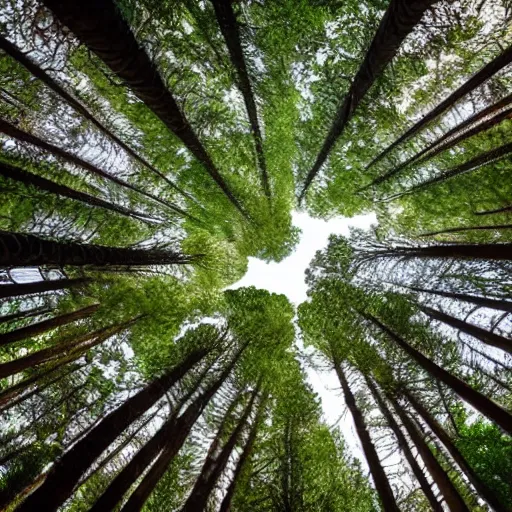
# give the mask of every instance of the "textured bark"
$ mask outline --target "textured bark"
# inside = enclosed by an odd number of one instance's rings
[[[36,509],[40,512],[52,512],[59,508],[72,493],[75,486],[88,468],[115,439],[133,422],[156,403],[174,383],[180,379],[196,364],[206,356],[207,350],[199,349],[189,354],[181,363],[175,366],[171,371],[149,383],[146,387],[131,397],[115,410],[110,413],[92,430],[61,457],[50,470],[45,482],[16,509],[19,512],[24,511],[28,512]]]
[[[52,312],[53,310],[52,308],[48,308],[43,306],[29,310],[21,311],[0,317],[0,324],[10,322],[16,320],[16,321],[23,320],[37,316],[43,315]]]
[[[394,511],[399,512],[399,508],[395,500],[389,481],[381,464],[378,455],[367,428],[363,415],[357,406],[355,399],[340,363],[335,363],[335,369],[342,387],[346,403],[352,415],[358,436],[360,440],[377,491],[382,501],[383,507],[386,512]]]
[[[37,336],[51,330],[90,316],[98,310],[100,304],[94,304],[72,312],[59,315],[52,318],[41,321],[31,325],[19,328],[9,332],[0,334],[0,347],[27,338]]]
[[[483,482],[480,479],[473,469],[455,445],[450,437],[443,427],[419,400],[408,389],[402,389],[401,393],[408,401],[448,451],[451,456],[466,476],[481,497],[497,512],[510,512],[512,508],[502,505],[493,491]]]
[[[0,231],[0,265],[9,266],[33,266],[49,264],[81,266],[88,265],[102,266],[117,265],[123,266],[136,265],[153,265],[188,264],[197,260],[197,256],[189,256],[175,252],[162,250],[119,248],[88,244],[47,240],[34,235]]]
[[[252,393],[243,413],[232,433],[216,458],[211,458],[207,457],[192,491],[185,504],[182,509],[182,512],[195,512],[206,509],[208,500],[218,480],[225,469],[227,463],[247,423],[250,414],[259,391],[256,388]]]
[[[69,279],[47,280],[35,282],[23,283],[17,283],[0,285],[0,299],[21,296],[37,294],[37,295],[49,292],[56,291],[66,290],[71,288],[83,286],[92,282],[91,278],[77,278],[73,279]]]
[[[395,411],[399,417],[425,464],[434,481],[438,487],[451,512],[470,512],[467,506],[446,472],[431,451],[424,438],[406,412],[400,405],[392,395],[388,395]]]
[[[505,431],[512,435],[512,415],[507,411],[484,395],[474,389],[466,383],[445,370],[422,354],[376,318],[371,315],[367,314],[363,315],[381,330],[411,357],[428,373],[434,378],[444,383],[450,388],[463,400],[471,405],[482,414],[498,425]]]
[[[40,190],[81,202],[90,206],[106,209],[127,217],[141,221],[152,225],[160,220],[152,218],[145,214],[120,206],[114,204],[110,202],[70,188],[34,174],[15,166],[0,162],[0,175]]]
[[[217,20],[226,43],[231,59],[232,64],[236,70],[238,77],[238,86],[243,96],[255,143],[257,160],[260,168],[262,187],[266,196],[270,199],[271,194],[269,180],[263,146],[263,140],[261,130],[259,125],[257,108],[243,52],[237,20],[230,0],[212,0]]]
[[[19,141],[33,145],[48,152],[65,161],[82,168],[106,180],[133,191],[161,204],[182,216],[190,217],[190,215],[178,207],[150,193],[146,192],[124,180],[119,178],[104,171],[98,167],[67,151],[47,142],[36,136],[27,132],[23,131],[4,120],[0,119],[0,132]]]
[[[324,163],[338,138],[342,133],[357,107],[375,81],[382,73],[387,64],[394,58],[403,41],[412,31],[419,22],[426,11],[436,0],[392,0],[383,18],[362,64],[351,85],[349,90],[340,106],[333,124],[312,168],[309,172],[300,195],[300,201],[304,196],[307,190]]]
[[[504,300],[482,297],[460,293],[448,292],[440,290],[428,289],[417,287],[416,286],[400,285],[400,286],[419,293],[425,293],[440,296],[470,303],[483,307],[501,311],[507,311],[512,313],[512,302]]]
[[[410,448],[406,438],[394,416],[374,383],[370,378],[365,378],[366,382],[380,410],[385,418],[387,423],[397,438],[398,444],[410,466],[424,494],[428,500],[433,511],[438,512],[443,512],[443,508],[435,496],[434,492],[423,471],[419,465]]]
[[[512,355],[512,340],[506,338],[482,328],[469,323],[437,310],[424,306],[418,306],[422,311],[430,317],[438,321],[442,322],[471,336],[490,346],[498,348]]]
[[[127,23],[122,18],[113,0],[79,0],[72,2],[61,0],[44,0],[44,4],[95,54],[105,63],[164,124],[172,132],[179,138],[204,167],[208,173],[235,207],[247,218],[247,214],[222,176],[180,109],[174,97],[166,87],[156,68],[143,48],[139,46]]]
[[[428,113],[424,116],[400,137],[383,151],[369,164],[367,169],[379,161],[397,146],[410,138],[425,128],[428,124],[454,105],[460,99],[486,81],[503,68],[512,62],[512,45],[480,70],[455,91]]]
[[[442,234],[455,233],[467,232],[485,230],[489,231],[493,230],[512,229],[512,224],[506,224],[504,225],[495,225],[473,226],[465,226],[445,229],[437,231],[421,233],[416,236],[421,237],[426,237],[438,235]]]

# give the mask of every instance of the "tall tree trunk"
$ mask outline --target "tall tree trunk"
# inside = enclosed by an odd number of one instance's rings
[[[154,249],[141,249],[119,248],[72,242],[53,241],[29,234],[0,231],[0,265],[7,266],[33,266],[49,264],[81,266],[88,265],[104,266],[115,265],[125,266],[134,265],[169,265],[174,264],[178,265],[189,264],[195,261],[197,257],[176,252]]]
[[[171,432],[168,433],[166,443],[162,451],[155,462],[131,495],[126,503],[121,510],[121,512],[131,512],[141,510],[144,504],[168,468],[174,458],[181,448],[193,426],[211,399],[229,376],[247,345],[246,343],[237,352],[228,366],[224,370],[219,378],[202,394],[191,404],[187,408],[183,414],[177,419]],[[97,512],[101,512],[99,508]]]
[[[512,205],[509,205],[498,209],[483,211],[476,212],[473,214],[478,215],[487,215],[505,213],[512,211]]]
[[[47,280],[35,282],[23,283],[16,283],[0,285],[0,299],[28,295],[41,294],[53,291],[59,291],[82,286],[92,282],[91,278],[75,278],[73,279],[69,279]]]
[[[419,305],[420,310],[422,311],[431,318],[446,324],[471,336],[490,346],[500,349],[512,355],[512,341],[504,337],[477,326],[470,324],[463,320],[458,319],[452,316],[437,310],[425,306]]]
[[[468,232],[472,231],[489,230],[493,230],[512,229],[512,224],[505,224],[503,225],[495,225],[473,226],[465,226],[445,229],[431,232],[421,233],[416,236],[421,237],[426,237],[433,236],[441,234],[453,233]]]
[[[187,372],[207,355],[208,351],[204,349],[196,349],[170,371],[150,383],[143,389],[131,397],[115,410],[110,413],[84,438],[77,443],[58,460],[51,469],[44,483],[17,508],[18,512],[28,512],[36,509],[41,512],[53,512],[67,500],[71,495],[75,486],[88,468],[115,439],[133,422],[156,403],[174,383],[181,379]]]
[[[498,425],[505,431],[512,435],[512,415],[500,406],[482,394],[475,390],[465,382],[445,370],[422,354],[410,345],[398,335],[372,315],[366,313],[364,316],[381,330],[411,357],[428,373],[434,378],[442,382],[452,389],[460,398],[471,405],[482,414]]]
[[[78,191],[36,175],[25,170],[0,161],[0,175],[24,184],[26,186],[31,186],[37,189],[81,202],[90,206],[102,208],[139,221],[152,225],[163,221],[159,219],[153,218],[145,214],[120,206],[116,205],[109,201],[104,200],[83,192]]]
[[[94,314],[99,309],[99,304],[94,304],[72,312],[63,314],[23,327],[14,330],[9,332],[0,334],[0,347],[18,341],[28,338],[34,337],[59,327],[63,326],[81,319],[87,318]]]
[[[512,103],[512,93],[492,105],[473,115],[450,130],[413,156],[384,174],[376,178],[370,183],[358,190],[360,192],[386,181],[405,168],[413,164],[417,165],[431,158],[462,140],[461,137],[466,138],[475,134],[470,127],[490,115],[495,114],[501,109]],[[475,129],[482,125],[486,126],[484,122],[476,126]]]
[[[382,501],[383,507],[386,512],[394,511],[399,512],[399,508],[397,504],[387,477],[379,459],[378,455],[367,428],[365,420],[362,413],[357,406],[355,399],[343,370],[340,362],[334,362],[335,369],[341,385],[347,406],[351,412],[359,439],[360,439],[363,450],[370,469],[375,486]]]
[[[431,289],[427,289],[419,287],[406,285],[398,285],[419,293],[425,293],[444,297],[466,302],[474,304],[483,307],[501,311],[506,311],[512,313],[512,302],[504,300],[490,298],[464,294]]]
[[[225,195],[244,217],[248,216],[224,179],[178,106],[177,102],[165,85],[156,68],[145,51],[137,42],[127,23],[122,18],[113,0],[79,0],[72,2],[60,0],[44,0],[44,4],[94,53],[98,56],[113,73],[119,77],[150,110],[154,113],[175,136],[179,138],[203,166]]]
[[[259,390],[256,388],[252,393],[243,413],[235,428],[219,454],[215,459],[207,458],[204,464],[194,487],[181,512],[194,512],[206,509],[207,503],[213,489],[225,468],[231,454],[236,445],[247,422]]]
[[[40,316],[52,312],[53,308],[43,306],[36,308],[28,310],[21,311],[0,317],[0,324],[5,323],[16,320],[23,320],[37,316]]]
[[[226,43],[231,59],[232,64],[236,70],[238,77],[238,87],[242,93],[252,132],[254,139],[257,159],[260,169],[262,187],[266,196],[270,199],[271,194],[269,180],[263,146],[263,139],[258,120],[258,112],[247,68],[241,43],[239,29],[235,14],[230,0],[212,0],[217,20]]]
[[[460,99],[486,81],[503,68],[512,62],[512,45],[485,66],[439,104],[416,123],[383,151],[368,165],[367,169],[379,161],[397,146],[410,138],[425,128],[428,124],[454,105]]]
[[[443,512],[443,508],[436,497],[431,486],[413,454],[410,448],[406,438],[388,406],[373,381],[369,378],[365,377],[366,382],[375,400],[387,423],[397,438],[398,444],[411,468],[425,496],[429,502],[434,512]]]
[[[238,482],[247,463],[252,453],[252,451],[256,438],[259,426],[264,413],[267,397],[269,395],[264,395],[261,400],[253,424],[238,461],[234,472],[218,512],[230,512],[231,508],[232,500],[234,496]]]
[[[512,511],[512,507],[502,505],[495,494],[478,476],[462,454],[455,445],[450,437],[443,427],[419,400],[409,390],[402,388],[400,392],[412,406],[423,420],[445,447],[451,456],[466,476],[481,497],[497,512],[508,512]]]
[[[399,417],[413,443],[444,498],[450,510],[454,512],[469,512],[469,509],[462,498],[447,474],[428,446],[423,437],[409,417],[407,413],[397,402],[394,396],[387,394],[388,398],[392,404],[395,411]]]
[[[312,168],[307,175],[299,200],[303,198],[307,190],[324,163],[337,140],[343,132],[346,126],[359,104],[375,81],[382,73],[386,66],[395,56],[403,41],[412,31],[419,22],[427,9],[431,7],[435,0],[392,0],[381,22],[363,62],[352,82],[349,90],[339,108],[334,121]]]
[[[0,48],[46,85],[50,89],[63,99],[67,103],[77,112],[90,122],[105,135],[112,140],[133,158],[164,180],[175,190],[189,200],[195,201],[190,195],[185,192],[167,177],[136,152],[135,150],[125,143],[96,118],[82,103],[70,94],[62,87],[48,74],[14,45],[11,43],[0,34]]]

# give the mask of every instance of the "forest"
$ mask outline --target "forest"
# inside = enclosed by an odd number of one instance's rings
[[[0,511],[245,512],[512,512],[512,1],[503,0],[0,0]],[[297,280],[307,284],[309,298],[298,305],[284,295],[253,287],[237,287],[252,259],[286,264],[302,237],[291,216],[297,211],[325,221],[372,213],[378,221],[369,229],[351,228],[349,236],[333,234]],[[325,407],[310,375],[335,378],[335,424],[326,420]]]

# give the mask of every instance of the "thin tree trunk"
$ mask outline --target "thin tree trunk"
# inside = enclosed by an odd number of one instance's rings
[[[511,512],[512,508],[501,504],[499,500],[495,494],[478,476],[462,454],[455,445],[450,437],[443,427],[419,400],[408,390],[403,388],[399,391],[408,401],[448,451],[451,456],[466,476],[481,497],[497,512]]]
[[[512,302],[504,300],[490,298],[464,294],[460,293],[448,292],[440,290],[427,289],[408,285],[398,285],[419,293],[425,293],[444,297],[466,302],[474,304],[483,307],[501,311],[506,311],[512,313]]]
[[[0,347],[12,343],[28,338],[34,337],[59,327],[63,326],[81,319],[87,318],[94,314],[99,309],[99,304],[94,304],[72,312],[63,314],[23,327],[14,330],[9,332],[0,334]]]
[[[39,237],[35,235],[0,231],[0,265],[7,266],[33,266],[49,264],[81,266],[88,265],[104,266],[115,265],[125,266],[134,265],[180,265],[189,264],[197,260],[197,256],[184,254],[167,250],[120,248],[72,242],[53,241]]]
[[[375,486],[382,501],[383,507],[386,512],[394,511],[399,512],[399,508],[397,504],[387,477],[379,459],[378,455],[367,428],[363,415],[357,406],[355,399],[340,363],[335,362],[334,366],[344,393],[345,401],[352,415],[356,429],[359,438],[374,481]]]
[[[163,123],[175,136],[179,138],[203,166],[225,195],[244,217],[248,216],[224,179],[178,106],[177,102],[165,85],[156,68],[145,51],[137,42],[127,23],[123,19],[113,0],[79,0],[72,2],[60,0],[44,0],[44,4],[95,54],[106,64]]]
[[[178,207],[148,192],[146,192],[124,180],[108,173],[96,166],[69,152],[45,141],[34,135],[23,131],[4,120],[0,118],[0,132],[14,139],[33,145],[48,152],[61,159],[79,167],[81,167],[98,176],[106,180],[133,191],[161,204],[182,216],[197,220],[192,217],[186,212]]]
[[[466,342],[462,340],[461,340],[464,346],[466,346],[470,351],[474,352],[485,359],[486,359],[495,365],[500,367],[508,372],[512,371],[511,367],[486,353],[475,348]]]
[[[167,441],[161,453],[153,465],[139,484],[120,512],[129,512],[141,510],[144,504],[184,443],[191,429],[211,399],[229,376],[247,345],[246,342],[237,352],[231,361],[227,368],[225,368],[220,377],[206,391],[190,404],[182,415],[177,420],[172,431],[167,437]]]
[[[446,324],[479,340],[487,345],[500,349],[512,355],[512,341],[504,337],[481,328],[442,312],[422,305],[417,306],[427,315],[431,318]]]
[[[68,279],[48,280],[26,283],[17,283],[0,285],[0,299],[20,296],[37,294],[38,295],[53,291],[59,291],[81,286],[88,284],[93,281],[89,278],[77,278],[73,279]]]
[[[90,206],[102,208],[139,221],[152,225],[159,222],[164,222],[160,219],[153,218],[145,214],[114,204],[111,202],[98,198],[86,193],[75,190],[42,177],[38,176],[23,169],[1,162],[0,163],[0,175],[24,184],[26,186],[31,186],[37,189],[81,202]]]
[[[67,500],[71,495],[75,486],[88,468],[115,439],[133,422],[156,403],[174,383],[181,379],[187,372],[207,355],[208,351],[204,349],[197,349],[189,354],[186,358],[175,366],[171,371],[149,383],[146,387],[127,400],[119,407],[110,413],[84,438],[77,443],[60,458],[54,465],[44,483],[18,507],[17,512],[26,512],[33,511],[35,506],[39,512],[53,512]]]
[[[226,443],[218,455],[215,459],[207,458],[202,468],[199,476],[190,495],[182,509],[182,512],[194,512],[206,509],[206,505],[215,485],[223,472],[234,448],[235,447],[251,413],[255,400],[259,392],[257,387],[252,393],[250,398],[241,417]]]
[[[412,441],[444,498],[450,510],[454,512],[469,512],[469,509],[447,474],[428,446],[425,440],[409,417],[406,411],[400,406],[392,395],[388,394],[388,398],[392,404],[395,411],[399,417],[407,432]]]
[[[494,114],[511,103],[512,103],[512,94],[511,94],[470,117],[447,132],[413,156],[384,174],[376,178],[369,184],[359,189],[359,193],[371,187],[379,184],[389,179],[405,168],[413,164],[417,165],[433,157],[451,147],[465,138],[474,135],[473,129],[465,130],[490,115]],[[486,123],[484,122],[474,128],[477,128]]]
[[[448,372],[426,357],[410,345],[404,340],[376,318],[369,314],[363,315],[374,324],[388,336],[422,367],[429,374],[436,379],[442,382],[452,389],[460,398],[470,404],[482,414],[498,425],[505,431],[512,435],[512,415],[500,406],[479,392],[457,377]]]
[[[379,161],[397,146],[421,131],[433,120],[450,108],[460,99],[486,81],[503,68],[512,62],[512,45],[474,75],[455,91],[428,113],[424,116],[400,137],[396,140],[383,151],[368,165],[367,169]]]
[[[269,180],[263,146],[263,139],[258,120],[258,112],[247,68],[241,43],[239,29],[235,14],[230,0],[212,0],[217,20],[226,43],[231,59],[232,64],[236,70],[238,77],[238,86],[243,96],[246,109],[250,123],[255,144],[257,159],[260,169],[262,187],[266,196],[270,199],[271,195]]]
[[[441,234],[453,233],[468,232],[472,231],[489,230],[493,230],[512,229],[512,224],[506,224],[504,225],[496,225],[474,226],[465,226],[445,229],[437,231],[421,233],[416,236],[421,237],[426,237],[433,236]]]
[[[0,34],[0,48],[24,67],[72,107],[77,112],[99,129],[102,133],[112,140],[123,149],[126,153],[156,174],[170,185],[175,190],[189,200],[195,201],[189,194],[185,192],[161,172],[152,165],[112,132],[103,124],[81,103],[70,94],[62,87],[48,74],[14,45],[11,43]]]
[[[471,362],[463,362],[462,364],[475,372],[479,372],[499,386],[505,389],[510,393],[512,393],[512,388],[511,386],[494,375],[478,365],[473,363]]]
[[[245,467],[251,456],[253,447],[255,442],[262,417],[265,409],[268,394],[261,399],[253,424],[238,461],[230,483],[227,489],[219,510],[219,512],[230,512],[232,502],[236,489],[239,480]]]
[[[381,395],[373,381],[369,378],[365,376],[365,380],[380,410],[385,418],[387,423],[397,438],[398,444],[410,466],[425,496],[429,502],[434,512],[443,512],[443,508],[437,499],[429,482],[413,454],[405,436],[384,399]]]
[[[404,40],[419,22],[427,9],[431,7],[435,0],[392,0],[381,22],[363,62],[352,82],[350,88],[338,110],[334,121],[312,168],[308,174],[298,201],[301,201],[310,185],[324,163],[337,140],[343,132],[346,126],[359,104],[375,81],[381,74],[390,61],[394,58]]]
[[[509,205],[498,209],[483,211],[476,212],[473,214],[478,215],[487,215],[505,213],[512,211],[512,205]]]
[[[54,309],[43,306],[29,310],[21,311],[0,317],[0,324],[5,323],[16,320],[23,320],[37,316],[40,316],[49,313]]]

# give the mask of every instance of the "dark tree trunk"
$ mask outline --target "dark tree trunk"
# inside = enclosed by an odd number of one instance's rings
[[[219,454],[215,459],[211,458],[207,458],[194,487],[181,512],[194,512],[206,509],[206,505],[214,487],[224,470],[233,450],[236,445],[247,422],[259,390],[255,389],[252,394],[239,421]]]
[[[435,418],[419,400],[408,389],[401,389],[400,392],[408,401],[432,431],[443,444],[457,464],[481,497],[497,512],[510,512],[512,508],[504,506],[500,503],[497,497],[491,489],[483,482],[480,479],[473,469],[455,445],[448,434]]]
[[[465,226],[445,229],[431,232],[421,233],[416,236],[420,237],[424,237],[433,236],[441,234],[467,232],[484,230],[491,230],[512,229],[512,224],[506,224],[504,225],[496,225],[474,226]]]
[[[507,213],[512,211],[512,205],[510,205],[498,209],[483,211],[475,212],[475,215],[489,215],[494,214]]]
[[[458,319],[452,316],[437,310],[421,305],[418,307],[431,318],[444,323],[473,337],[488,345],[502,350],[512,355],[512,341],[504,337],[477,326],[470,324],[463,320]]]
[[[359,438],[374,481],[375,486],[382,501],[383,507],[386,512],[399,512],[399,508],[395,500],[389,481],[381,464],[378,455],[367,428],[365,420],[362,413],[357,406],[355,399],[340,363],[335,362],[334,365],[342,388],[346,403],[352,415],[356,429]]]
[[[90,278],[77,278],[73,279],[67,279],[49,280],[26,283],[17,283],[0,285],[0,299],[20,296],[37,294],[38,295],[53,291],[59,291],[81,286],[88,284],[92,281]]]
[[[450,511],[465,512],[469,512],[469,509],[450,479],[448,475],[436,458],[425,441],[424,437],[420,433],[413,422],[409,417],[407,413],[400,405],[392,395],[388,394],[388,398],[391,402],[395,411],[399,417],[414,445],[418,451],[434,481],[438,487],[448,506]]]
[[[425,293],[444,297],[466,302],[474,304],[483,307],[501,311],[506,311],[512,313],[512,302],[504,300],[482,297],[460,293],[448,292],[440,290],[427,289],[408,285],[398,285],[419,293]]]
[[[152,218],[145,214],[134,211],[124,207],[116,205],[108,201],[98,198],[86,193],[80,192],[31,173],[23,169],[1,162],[0,163],[0,175],[24,184],[26,186],[31,186],[37,189],[81,202],[90,206],[102,208],[106,209],[127,217],[149,224],[159,223],[160,219]]]
[[[192,197],[181,189],[161,172],[120,139],[104,125],[82,104],[62,87],[49,75],[15,46],[6,39],[0,35],[0,48],[24,67],[72,107],[77,112],[90,122],[104,134],[118,145],[128,154],[133,158],[163,179],[174,189],[186,198],[195,201]]]
[[[512,46],[508,48],[480,70],[455,91],[428,113],[424,116],[400,137],[383,151],[369,164],[367,169],[379,161],[397,146],[410,138],[425,128],[427,124],[436,118],[454,105],[460,99],[486,81],[512,61]]]
[[[406,438],[394,416],[372,380],[369,378],[365,378],[367,384],[380,410],[385,418],[387,423],[397,438],[398,444],[410,466],[425,496],[429,502],[434,512],[443,512],[443,508],[435,496],[434,492],[425,475],[414,456],[410,448]]]
[[[403,41],[412,31],[419,22],[427,9],[434,4],[435,0],[392,0],[381,22],[363,62],[351,85],[349,90],[339,108],[334,121],[312,168],[309,172],[300,195],[300,201],[304,196],[311,183],[327,158],[335,143],[342,133],[359,104],[376,79],[380,76],[387,65],[395,56]]]
[[[166,87],[156,68],[145,51],[138,44],[128,25],[123,19],[113,0],[79,0],[72,2],[60,0],[44,0],[44,4],[94,53],[103,61],[166,126],[172,132],[180,139],[194,156],[201,162],[208,173],[235,207],[247,218],[248,216],[224,179],[178,106],[176,100]]]
[[[162,205],[183,216],[191,218],[189,214],[172,204],[165,201],[160,198],[137,187],[124,180],[119,178],[104,171],[98,167],[67,151],[47,142],[36,136],[23,131],[4,120],[0,119],[0,132],[10,137],[25,143],[31,144],[52,154],[57,157],[74,165],[81,167],[102,178],[115,184],[133,191],[161,204]]]
[[[170,371],[161,377],[154,380],[115,410],[110,413],[90,432],[63,455],[52,467],[44,483],[18,507],[17,512],[37,510],[41,512],[53,512],[67,500],[71,495],[75,486],[88,468],[115,439],[133,422],[156,403],[174,383],[180,379],[194,366],[205,357],[208,351],[203,349],[198,349],[191,353],[181,362]]]
[[[22,327],[6,333],[0,334],[0,347],[18,341],[40,335],[55,328],[63,326],[78,320],[86,318],[94,314],[99,309],[99,304],[94,304],[72,312],[59,315],[49,319],[44,320],[28,326]]]
[[[247,345],[244,345],[236,354],[228,366],[214,383],[191,404],[187,408],[183,414],[176,420],[172,429],[168,434],[164,448],[150,469],[144,477],[121,510],[121,512],[129,512],[140,511],[148,498],[166,471],[188,436],[191,429],[211,399],[225,381],[232,371],[236,363]],[[101,512],[99,508],[96,512]]]
[[[0,317],[0,324],[5,323],[16,320],[23,320],[37,316],[43,315],[52,312],[53,310],[52,308],[48,308],[43,306],[43,307],[36,308],[29,310],[21,311]]]
[[[263,140],[259,124],[257,108],[245,60],[241,43],[239,29],[235,14],[230,0],[212,0],[217,20],[227,45],[231,60],[238,76],[238,86],[243,96],[255,143],[256,152],[258,163],[260,168],[262,185],[265,195],[270,199],[271,194],[269,180],[263,146]]]
[[[410,345],[404,340],[376,318],[368,314],[365,316],[399,346],[423,368],[428,373],[434,378],[442,382],[452,389],[460,398],[470,404],[482,414],[498,425],[505,431],[512,435],[512,415],[500,406],[482,394],[475,390],[462,380],[448,372],[426,357]]]
[[[47,240],[34,235],[0,231],[0,266],[35,266],[48,264],[81,266],[88,265],[103,266],[116,265],[120,266],[139,265],[169,265],[174,264],[178,265],[189,264],[197,260],[196,256],[190,256],[175,252],[163,250],[147,249],[116,248],[97,245]]]

